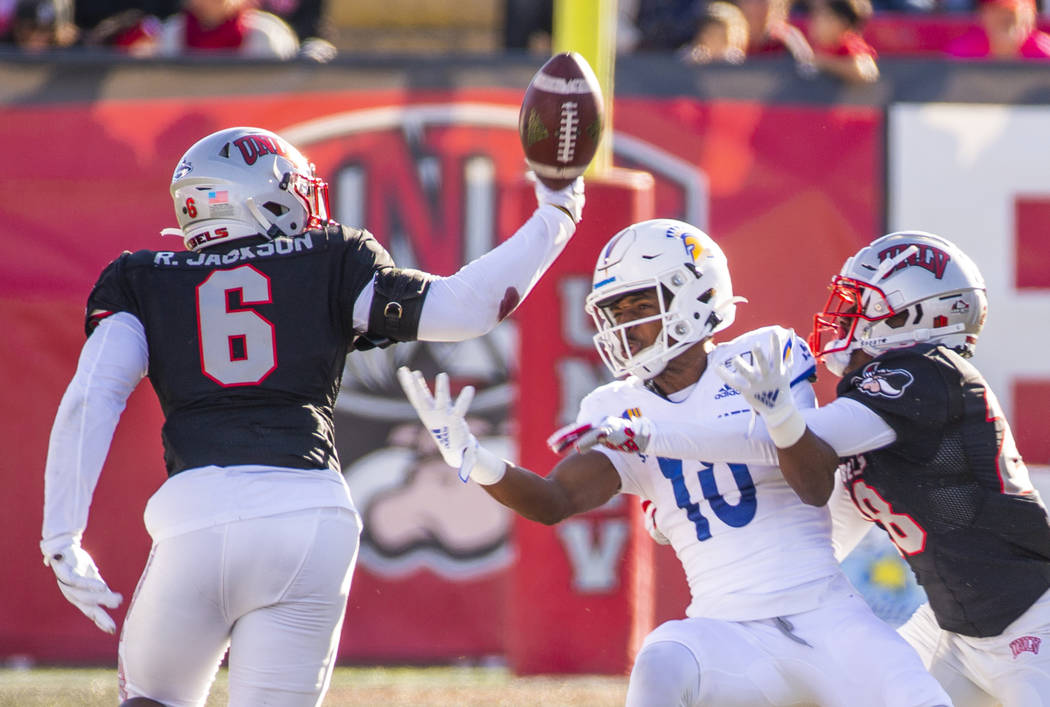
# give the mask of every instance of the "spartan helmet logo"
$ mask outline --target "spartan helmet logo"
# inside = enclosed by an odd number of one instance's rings
[[[860,376],[854,376],[851,383],[867,395],[894,399],[899,398],[903,395],[905,389],[912,383],[914,379],[911,373],[902,369],[882,369],[880,363],[874,362],[865,367]]]
[[[683,234],[681,237],[683,241],[686,251],[691,257],[694,263],[698,262],[703,252],[703,246],[698,238],[691,234]]]

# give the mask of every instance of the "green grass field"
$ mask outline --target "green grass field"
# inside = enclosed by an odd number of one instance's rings
[[[348,705],[393,705],[430,707],[476,705],[516,707],[534,707],[538,705],[595,707],[622,705],[626,694],[627,677],[605,676],[554,676],[516,677],[504,668],[436,667],[432,668],[373,668],[341,667],[334,672],[331,688],[324,703],[325,707]],[[116,669],[65,669],[35,668],[27,670],[0,669],[0,707],[115,707],[117,699]],[[223,669],[212,689],[207,707],[225,707],[227,696],[227,675]]]

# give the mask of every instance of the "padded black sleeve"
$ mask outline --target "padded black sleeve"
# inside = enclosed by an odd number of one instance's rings
[[[376,272],[372,304],[369,315],[369,324],[366,339],[376,345],[383,345],[380,340],[397,341],[410,341],[416,339],[424,300],[433,276],[427,273],[413,269],[385,268]]]

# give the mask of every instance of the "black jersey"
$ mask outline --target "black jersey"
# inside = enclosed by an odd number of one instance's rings
[[[886,530],[924,587],[939,625],[946,630],[977,637],[998,635],[1050,587],[1050,530],[1046,510],[1031,485],[1005,417],[982,376],[971,364],[944,346],[920,345],[882,354],[861,369],[847,374],[838,385],[838,395],[858,401],[879,414],[895,431],[898,439],[887,447],[845,460],[849,491],[861,512]]]
[[[218,244],[196,252],[127,251],[106,267],[88,298],[86,329],[89,335],[101,319],[117,311],[135,315],[144,326],[149,355],[148,374],[165,416],[162,434],[168,475],[198,466],[256,464],[298,468],[340,468],[334,443],[333,410],[347,353],[352,347],[367,348],[375,343],[413,338],[427,278],[422,272],[397,269],[385,249],[367,232],[334,225],[290,238],[267,239],[256,237]],[[410,326],[383,316],[370,316],[368,332],[354,331],[353,304],[376,275],[390,289],[413,290],[421,303]]]

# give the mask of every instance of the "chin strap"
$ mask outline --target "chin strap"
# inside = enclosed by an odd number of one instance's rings
[[[250,197],[245,200],[245,206],[259,225],[262,227],[264,235],[271,240],[276,237],[285,235],[281,229],[275,224],[268,220],[256,204],[253,198]]]

